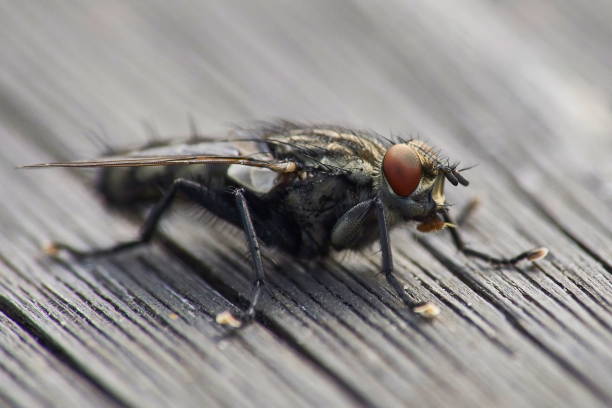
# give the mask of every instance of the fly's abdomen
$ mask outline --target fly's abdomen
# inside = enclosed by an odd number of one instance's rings
[[[159,199],[161,192],[165,188],[172,182],[173,174],[173,169],[165,167],[118,167],[101,170],[97,187],[109,204],[121,206],[150,202]]]
[[[226,174],[228,165],[191,165],[187,166],[157,166],[135,167],[128,168],[124,167],[109,168],[102,170],[98,183],[98,189],[110,205],[125,206],[150,203],[159,200],[164,192],[170,187],[174,180],[181,178],[196,181],[213,189],[219,189],[227,186]]]
[[[101,172],[98,183],[98,188],[110,204],[122,206],[149,202],[158,200],[166,189],[178,178],[193,180],[212,188],[218,187],[223,188],[227,183],[226,177],[228,166],[223,164],[191,164],[189,165],[174,165],[115,167],[106,168]],[[193,140],[189,143],[151,147],[128,155],[127,157],[138,159],[138,157],[170,157],[174,155],[213,155],[230,157],[239,155],[239,150],[231,145],[223,144],[219,145]]]

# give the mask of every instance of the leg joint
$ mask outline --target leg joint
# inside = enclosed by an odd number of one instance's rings
[[[234,196],[238,198],[239,197],[244,197],[244,195],[245,189],[242,187],[238,187],[240,188],[234,188],[232,192]]]

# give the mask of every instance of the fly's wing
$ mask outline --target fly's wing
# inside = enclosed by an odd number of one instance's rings
[[[57,167],[78,168],[104,168],[97,186],[111,203],[128,204],[133,202],[155,200],[159,195],[160,188],[166,186],[178,177],[187,178],[214,187],[221,188],[228,185],[242,186],[257,193],[264,194],[270,191],[283,179],[280,175],[298,171],[298,165],[295,161],[274,159],[261,143],[247,142],[228,142],[209,141],[203,142],[151,147],[141,151],[132,152],[122,156],[113,156],[92,160],[44,163],[23,166],[20,168],[53,168]]]
[[[171,155],[169,156],[146,156],[124,157],[112,157],[95,160],[43,163],[21,166],[23,169],[56,167],[77,168],[116,167],[133,167],[156,166],[184,165],[207,164],[221,164],[230,165],[235,164],[239,165],[266,168],[275,172],[282,173],[289,173],[297,170],[297,163],[289,161],[268,161],[241,156],[190,155]]]
[[[211,140],[205,142],[180,144],[148,148],[141,151],[136,151],[120,156],[111,156],[92,160],[44,163],[21,166],[21,168],[45,168],[56,167],[79,168],[114,167],[132,167],[215,164],[236,165],[265,168],[278,173],[289,173],[297,170],[297,162],[274,160],[270,154],[259,144],[240,142],[233,142],[230,146],[229,141],[220,141]]]

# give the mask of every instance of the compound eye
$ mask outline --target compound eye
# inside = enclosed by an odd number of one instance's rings
[[[405,144],[397,144],[388,149],[383,159],[383,168],[384,176],[394,192],[399,196],[406,197],[413,193],[419,185],[422,175],[422,166],[419,158],[412,148]]]

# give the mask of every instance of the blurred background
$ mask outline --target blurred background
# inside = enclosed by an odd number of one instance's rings
[[[192,116],[203,131],[215,131],[253,119],[287,118],[296,120],[332,122],[390,133],[419,135],[448,151],[456,142],[468,148],[464,161],[483,162],[474,146],[486,143],[489,152],[500,155],[518,139],[529,140],[534,153],[565,162],[567,169],[612,202],[610,152],[612,148],[611,128],[612,2],[601,0],[577,3],[570,1],[528,1],[496,2],[481,0],[455,1],[318,1],[298,2],[276,1],[112,1],[0,3],[0,40],[2,65],[0,69],[0,117],[5,125],[46,140],[55,146],[77,144],[83,155],[96,153],[85,135],[94,132],[113,145],[132,144],[150,136],[143,129],[143,121],[166,137],[188,132],[188,116]]]
[[[0,261],[0,295],[29,316],[55,341],[113,392],[137,406],[190,398],[199,406],[207,385],[230,406],[233,391],[242,391],[247,401],[268,401],[271,395],[331,398],[351,393],[384,405],[440,406],[440,400],[466,406],[530,405],[610,405],[612,228],[609,223],[612,200],[612,2],[608,0],[570,1],[412,0],[283,1],[279,0],[189,1],[0,1]],[[242,361],[219,352],[224,363],[211,363],[209,350],[216,350],[214,316],[249,290],[250,269],[240,234],[221,239],[215,231],[186,224],[170,232],[173,241],[202,259],[202,266],[179,263],[167,246],[149,256],[144,267],[138,255],[74,274],[75,264],[49,266],[41,257],[40,242],[52,238],[85,247],[102,247],[133,236],[137,226],[109,213],[76,171],[16,171],[14,166],[30,163],[93,158],[107,148],[135,147],[153,139],[189,135],[189,117],[204,134],[220,135],[233,125],[280,118],[310,123],[324,122],[425,139],[454,160],[478,166],[469,171],[470,189],[450,189],[450,200],[460,204],[477,195],[486,203],[466,232],[469,241],[503,256],[541,244],[551,248],[551,255],[535,267],[492,273],[490,266],[461,258],[445,236],[417,244],[403,228],[392,237],[398,276],[418,298],[437,301],[444,309],[437,323],[418,326],[409,321],[380,276],[377,247],[348,267],[330,262],[321,276],[270,274],[274,295],[261,302],[267,325],[250,326]],[[26,375],[1,377],[48,383],[46,389],[58,389],[38,365]],[[251,380],[275,379],[252,393]],[[102,332],[112,334],[114,343],[105,347]],[[90,352],[89,346],[113,361],[112,365]],[[16,345],[4,342],[11,357],[18,354]],[[283,381],[292,384],[289,391],[275,392]],[[268,368],[242,362],[262,359]],[[242,382],[229,382],[229,371]],[[233,342],[234,352],[245,345]],[[222,365],[226,377],[216,375]],[[33,354],[26,348],[24,362]]]

